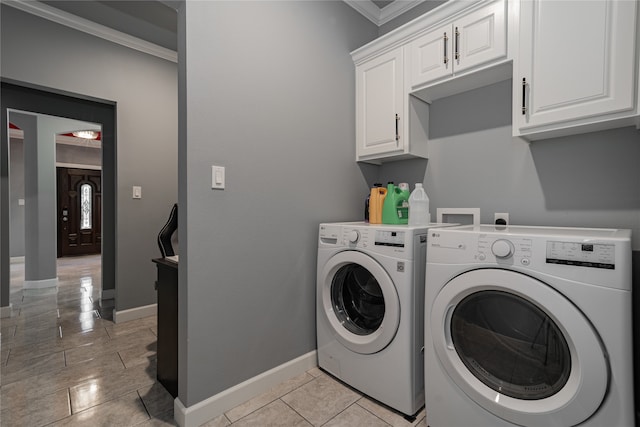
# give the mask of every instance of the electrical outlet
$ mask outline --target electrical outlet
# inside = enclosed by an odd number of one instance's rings
[[[509,213],[494,213],[494,224],[499,225],[509,225]]]

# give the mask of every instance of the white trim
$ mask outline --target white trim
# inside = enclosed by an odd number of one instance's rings
[[[317,366],[317,352],[314,350],[297,358],[278,366],[217,394],[190,407],[185,407],[178,397],[174,400],[174,418],[180,426],[185,427],[200,426],[208,421],[221,415],[226,411],[256,396],[285,381],[309,370]]]
[[[12,309],[12,304],[11,302],[8,306],[0,307],[0,318],[7,318],[12,317],[13,312]]]
[[[39,289],[58,288],[58,277],[55,278],[39,280],[25,280],[23,283],[23,289]]]
[[[379,17],[380,25],[385,24],[424,2],[425,0],[396,0],[391,3],[380,10],[380,19]]]
[[[385,24],[396,18],[406,12],[427,0],[397,0],[393,2],[381,9],[369,0],[343,0],[345,2],[372,22],[378,26]]]
[[[115,294],[116,296],[115,289],[109,289],[107,290],[102,290],[101,297],[101,299],[115,299]]]
[[[177,52],[160,46],[96,23],[39,2],[23,0],[3,0],[2,3],[20,10],[60,24],[95,36],[126,47],[161,58],[172,62],[177,63]]]
[[[10,264],[15,264],[24,263],[25,261],[25,256],[18,256],[14,257],[11,257],[10,260]]]
[[[113,319],[114,323],[121,323],[146,317],[152,316],[157,314],[157,304],[150,304],[152,305],[143,306],[125,310],[118,311],[114,310],[113,313]]]
[[[77,168],[81,169],[96,170],[102,170],[102,167],[99,165],[90,165],[78,164],[68,163],[56,162],[56,167]]]

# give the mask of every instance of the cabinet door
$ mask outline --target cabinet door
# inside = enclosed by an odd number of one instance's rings
[[[451,24],[430,32],[418,38],[410,43],[409,48],[410,85],[412,89],[424,83],[444,77],[452,75],[453,58],[452,43],[453,37]]]
[[[514,77],[514,107],[518,108],[514,118],[520,131],[555,123],[566,127],[571,126],[571,120],[590,118],[597,121],[597,116],[634,109],[634,77],[636,1],[620,0],[551,1],[527,0],[521,3],[520,28],[520,46]]]
[[[377,57],[356,67],[356,119],[357,161],[363,157],[403,150],[403,140],[400,135],[401,121],[405,120],[403,104],[402,47],[401,47]]]
[[[454,24],[453,33],[454,65],[454,72],[456,73],[506,56],[507,40],[505,1],[499,1],[493,3],[457,20]]]

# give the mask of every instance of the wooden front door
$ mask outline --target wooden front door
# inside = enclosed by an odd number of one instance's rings
[[[57,167],[58,217],[58,257],[101,253],[101,171],[81,169]]]

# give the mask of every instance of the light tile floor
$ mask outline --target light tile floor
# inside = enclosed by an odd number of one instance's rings
[[[59,288],[57,293],[37,291],[23,291],[24,264],[11,264],[11,301],[13,305],[13,317],[0,320],[1,343],[0,348],[0,426],[46,426],[175,426],[172,397],[156,380],[156,336],[157,320],[155,316],[118,324],[111,322],[113,306],[100,301],[100,256],[61,258],[58,263]],[[231,426],[398,426],[427,426],[423,409],[413,421],[373,401],[316,368],[315,368],[285,382],[206,423],[206,427]]]

